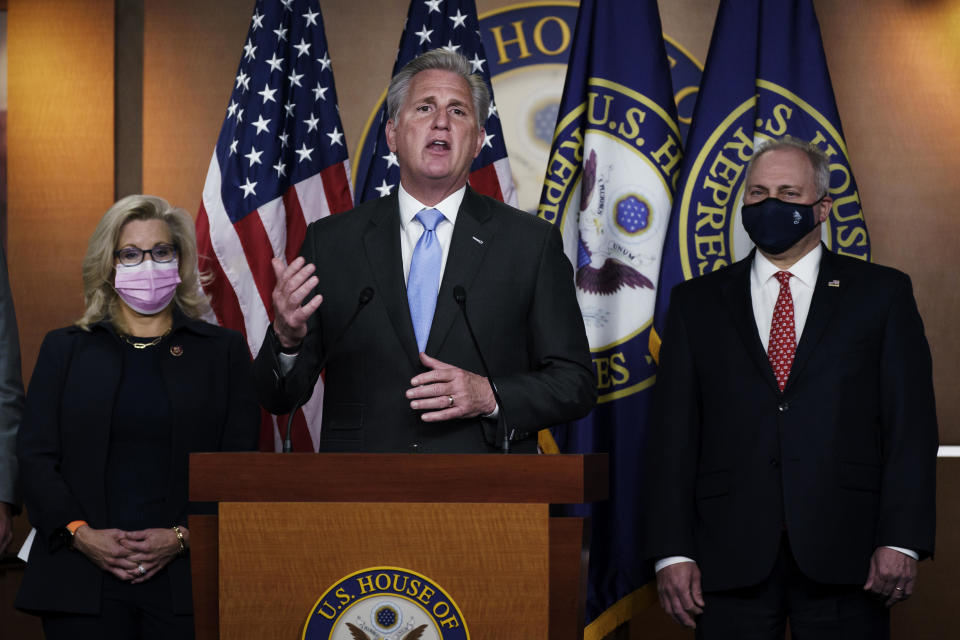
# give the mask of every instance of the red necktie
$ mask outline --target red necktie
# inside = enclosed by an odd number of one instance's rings
[[[783,391],[789,376],[796,349],[796,336],[793,301],[789,285],[789,280],[792,276],[790,272],[780,271],[774,274],[780,284],[780,288],[773,315],[768,346],[768,357],[780,390]]]

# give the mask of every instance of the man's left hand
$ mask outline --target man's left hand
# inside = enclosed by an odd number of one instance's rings
[[[434,422],[490,414],[496,407],[496,402],[488,380],[484,377],[448,364],[422,353],[419,360],[431,370],[418,375],[411,379],[412,388],[407,390],[406,395],[413,410],[427,410],[420,416],[424,422]]]
[[[863,588],[887,599],[884,604],[889,607],[908,598],[913,593],[916,581],[917,571],[917,560],[899,551],[886,547],[879,547],[875,551],[871,559],[869,572],[867,580]]]

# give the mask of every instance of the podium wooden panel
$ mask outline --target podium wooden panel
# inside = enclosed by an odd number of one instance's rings
[[[307,615],[323,591],[350,573],[369,566],[399,566],[421,572],[447,590],[460,607],[474,638],[582,638],[586,580],[587,528],[581,518],[548,518],[548,504],[587,502],[607,497],[607,456],[335,454],[252,454],[193,454],[190,463],[190,500],[197,502],[219,502],[219,516],[190,516],[191,551],[197,638],[299,638]]]

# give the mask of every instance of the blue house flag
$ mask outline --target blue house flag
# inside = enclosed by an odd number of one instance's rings
[[[660,257],[681,165],[681,136],[656,0],[582,0],[580,7],[557,124],[537,215],[561,227],[566,254],[575,267],[577,292],[598,378],[599,404],[585,420],[540,435],[542,449],[567,453],[608,452],[610,457],[610,500],[585,507],[592,523],[585,639],[600,639],[656,598],[652,588],[643,589],[651,576],[642,563],[640,534],[642,514],[639,461],[655,368],[648,346],[658,283]]]

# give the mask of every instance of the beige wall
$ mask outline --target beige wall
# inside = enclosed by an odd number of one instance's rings
[[[83,301],[80,266],[88,238],[100,216],[113,201],[114,152],[113,107],[114,6],[112,0],[10,0],[8,18],[8,262],[20,333],[25,377],[30,375],[43,335],[51,329],[68,324],[81,314]]]

